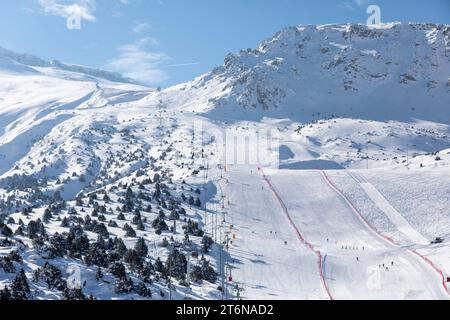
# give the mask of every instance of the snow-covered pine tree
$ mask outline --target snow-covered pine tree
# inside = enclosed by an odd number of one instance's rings
[[[141,239],[140,237],[136,243],[134,248],[138,255],[142,257],[143,257],[147,256],[148,252],[148,248],[146,244],[145,239],[141,237]]]
[[[28,280],[23,269],[21,269],[14,280],[13,281],[11,287],[11,296],[13,300],[28,300],[31,294],[30,288],[28,282]]]

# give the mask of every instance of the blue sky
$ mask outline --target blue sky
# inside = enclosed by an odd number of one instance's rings
[[[240,0],[14,0],[0,0],[0,46],[18,52],[30,53],[49,60],[56,59],[66,62],[86,65],[120,72],[153,86],[166,86],[187,81],[221,64],[227,53],[258,46],[261,41],[269,37],[282,28],[290,25],[356,22],[365,23],[368,17],[366,10],[369,4],[380,5],[382,22],[398,21],[409,22],[427,22],[450,23],[450,0],[444,0]],[[81,29],[69,30],[66,25],[67,17],[74,13],[81,17]]]

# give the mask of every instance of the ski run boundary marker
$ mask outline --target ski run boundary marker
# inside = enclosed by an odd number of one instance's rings
[[[262,175],[263,179],[268,185],[272,192],[275,196],[283,210],[290,224],[294,230],[297,236],[302,243],[317,256],[318,262],[319,272],[322,284],[330,300],[335,300],[331,293],[326,281],[324,273],[324,258],[322,254],[319,250],[315,249],[311,243],[306,240],[293,220],[284,202],[261,167],[258,167],[258,169]]]
[[[393,239],[383,234],[376,229],[367,219],[356,207],[350,199],[333,183],[324,170],[320,170],[324,178],[328,185],[340,195],[346,202],[359,216],[369,228],[382,238],[387,241],[391,244],[397,247],[402,247],[396,243]],[[443,271],[439,268],[427,257],[419,253],[417,250],[406,248],[410,252],[419,257],[435,271],[440,275],[442,281],[442,285],[446,293],[450,295],[447,284],[446,280],[447,280],[445,276]]]

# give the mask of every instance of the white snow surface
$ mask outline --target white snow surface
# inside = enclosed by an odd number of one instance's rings
[[[225,260],[232,274],[227,293],[230,298],[237,298],[236,285],[243,289],[240,297],[249,299],[449,299],[441,277],[450,276],[450,210],[450,26],[435,24],[411,24],[394,23],[371,27],[354,24],[292,27],[284,29],[255,49],[228,55],[223,65],[187,83],[161,90],[140,86],[110,74],[0,50],[0,197],[8,215],[26,221],[42,216],[47,204],[29,188],[12,188],[7,182],[20,175],[46,180],[41,192],[49,197],[57,190],[72,206],[78,193],[111,188],[120,182],[131,183],[141,169],[150,177],[156,172],[145,165],[151,156],[171,177],[175,194],[184,186],[201,189],[201,198],[207,199],[206,212],[186,206],[188,216],[201,224],[219,244],[227,232],[232,240],[222,254],[217,244],[207,257],[219,273],[222,269],[220,261]],[[281,144],[268,156],[257,146],[239,138],[235,149],[224,149],[219,136],[226,130],[238,137],[276,133]],[[175,299],[219,299],[220,280],[215,284],[197,283],[190,292],[177,282]],[[132,299],[137,295],[116,295],[111,286],[96,283],[95,269],[83,266],[83,273],[88,280],[87,290],[102,299]],[[258,169],[263,163],[235,163],[232,153],[260,155],[262,160],[271,160],[274,152],[279,163],[278,169],[264,168],[271,188]],[[157,244],[163,239],[151,231],[139,232],[151,247],[150,257],[167,257],[167,252]],[[44,261],[31,249],[24,254],[28,278]],[[0,287],[10,283],[14,277],[0,270]],[[59,293],[46,289],[39,299],[59,299]],[[48,225],[48,233],[63,232],[59,222],[53,221]],[[62,268],[69,263],[83,264],[78,260],[62,258],[55,263]],[[20,211],[27,206],[36,207],[30,217],[24,217]],[[200,135],[192,129],[200,122],[205,132]],[[122,229],[109,228],[112,234],[123,236]],[[11,248],[0,248],[0,257],[7,255]],[[152,291],[168,290],[156,283]],[[146,212],[145,216],[154,220],[154,213]],[[129,238],[125,243],[131,247],[135,242]],[[180,233],[174,240],[183,241]]]

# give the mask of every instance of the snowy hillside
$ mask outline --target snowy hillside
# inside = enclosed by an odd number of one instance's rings
[[[288,27],[254,49],[228,55],[223,65],[187,83],[161,90],[146,88],[116,74],[0,50],[0,298],[61,299],[93,298],[102,299],[218,299],[222,298],[303,299],[448,299],[446,276],[450,274],[449,185],[450,142],[450,25],[392,23],[369,28],[360,24]],[[279,145],[247,143],[245,137],[276,137]],[[69,285],[75,270],[75,288]],[[232,134],[226,142],[221,135]]]
[[[394,23],[371,27],[351,24],[345,25],[303,26],[286,28],[262,43],[258,49],[251,49],[227,56],[224,64],[193,85],[204,90],[211,86],[216,88],[216,92],[209,102],[212,117],[220,119],[226,118],[255,119],[254,109],[267,111],[256,115],[299,120],[309,120],[317,116],[351,117],[374,120],[409,120],[417,118],[424,120],[435,120],[439,114],[439,122],[449,123],[450,83],[450,27],[445,25],[423,24],[403,24]],[[246,111],[242,112],[241,108],[233,109],[237,106],[245,107]]]
[[[97,69],[90,68],[85,66],[66,64],[57,60],[53,60],[49,62],[34,56],[27,54],[18,54],[0,47],[0,57],[2,61],[0,68],[15,72],[18,72],[27,70],[31,72],[35,72],[38,70],[33,70],[33,67],[37,67],[52,68],[61,70],[70,71],[114,82],[131,83],[136,83],[133,79],[125,78],[120,74]]]

